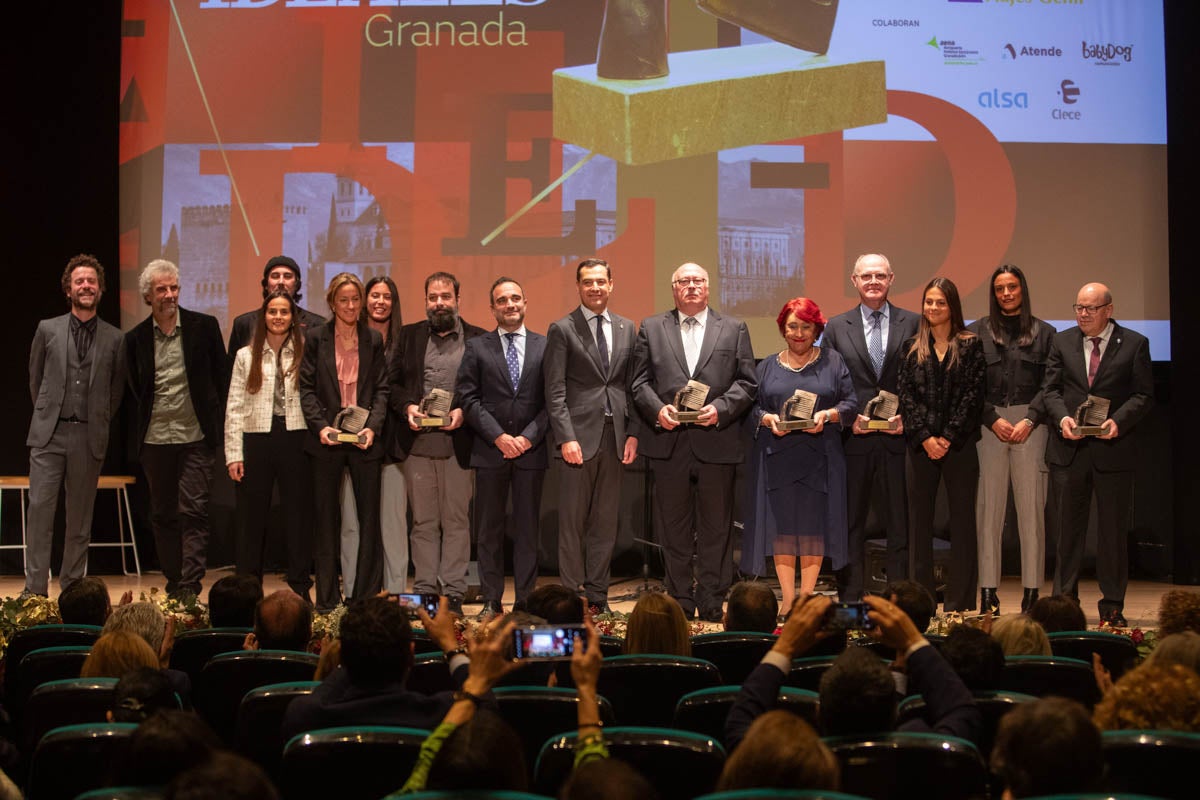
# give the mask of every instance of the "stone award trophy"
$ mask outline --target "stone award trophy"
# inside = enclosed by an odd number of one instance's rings
[[[869,431],[884,430],[896,430],[897,424],[888,420],[898,414],[899,404],[898,396],[890,392],[880,390],[877,395],[868,402],[862,414],[870,418],[868,422],[864,423],[861,427]]]
[[[369,414],[369,410],[356,406],[350,406],[339,411],[331,425],[341,431],[334,439],[339,442],[352,444],[365,443],[365,439],[361,433],[366,424]]]
[[[1089,394],[1086,400],[1077,407],[1074,416],[1076,424],[1076,433],[1081,436],[1101,436],[1106,432],[1103,424],[1108,418],[1111,400]]]
[[[428,416],[417,419],[419,427],[426,428],[442,427],[447,424],[453,398],[451,393],[441,389],[434,388],[422,399],[419,405],[420,412]]]
[[[814,393],[798,389],[784,403],[779,415],[780,419],[776,424],[777,429],[786,431],[799,430],[805,430],[816,426],[813,418],[815,406],[819,397]]]
[[[677,410],[671,417],[680,423],[695,423],[700,415],[700,409],[704,406],[710,389],[709,385],[693,380],[689,380],[683,389],[676,393],[673,404]]]

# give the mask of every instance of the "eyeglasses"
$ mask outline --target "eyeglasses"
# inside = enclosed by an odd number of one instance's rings
[[[1076,314],[1082,314],[1086,312],[1089,316],[1097,313],[1101,310],[1113,304],[1110,303],[1105,303],[1105,304],[1090,306],[1086,305],[1074,304],[1072,307]]]
[[[681,288],[686,287],[690,285],[701,286],[705,285],[708,281],[708,279],[704,277],[693,277],[689,278],[682,278],[674,280],[673,284]]]

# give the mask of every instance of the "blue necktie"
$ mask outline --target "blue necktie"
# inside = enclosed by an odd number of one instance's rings
[[[882,341],[882,311],[876,310],[871,313],[872,327],[868,339],[868,351],[877,380],[880,379],[884,357]]]
[[[508,367],[509,375],[513,391],[516,393],[519,382],[520,374],[520,367],[516,343],[516,337],[518,334],[514,332],[504,334],[507,340],[506,362]]]

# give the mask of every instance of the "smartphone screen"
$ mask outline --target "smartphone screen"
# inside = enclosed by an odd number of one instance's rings
[[[870,608],[865,602],[854,602],[852,603],[833,603],[827,610],[823,626],[823,630],[834,631],[859,630],[871,630],[875,625],[868,615]]]
[[[574,636],[579,636],[582,640],[586,641],[586,629],[582,626],[544,625],[536,625],[515,629],[513,633],[513,651],[515,660],[532,659],[569,660],[573,651]]]
[[[416,611],[418,607],[424,607],[426,611],[431,617],[436,615],[439,605],[439,598],[438,594],[426,593],[419,594],[413,593],[393,594],[391,596],[396,598],[400,606],[408,611],[409,616],[413,618],[417,617]]]

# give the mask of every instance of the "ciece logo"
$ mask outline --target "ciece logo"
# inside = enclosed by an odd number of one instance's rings
[[[1029,108],[1029,99],[1027,91],[1003,91],[997,88],[980,92],[977,99],[980,107],[992,109],[1010,109],[1014,108],[1023,109]]]

